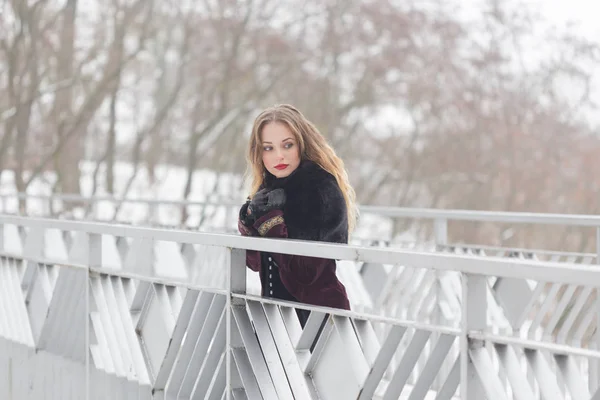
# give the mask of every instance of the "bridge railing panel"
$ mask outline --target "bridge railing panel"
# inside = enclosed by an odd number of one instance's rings
[[[44,391],[64,399],[99,398],[309,398],[334,399],[345,398],[384,399],[461,398],[465,399],[530,398],[588,399],[598,395],[598,348],[594,331],[600,273],[598,266],[547,262],[518,258],[487,257],[244,237],[83,222],[0,216],[1,234],[0,249],[0,346],[7,351],[0,353],[0,398],[28,398]],[[386,302],[362,310],[345,311],[268,299],[248,293],[245,250],[271,251],[336,259],[360,265],[365,271],[379,264],[392,282]],[[225,279],[207,284],[196,271],[204,268],[221,269]],[[311,313],[307,324],[301,328],[295,309],[305,309]],[[566,323],[574,324],[560,341]],[[587,333],[582,338],[571,333],[579,331]],[[197,256],[208,248],[214,253]]]

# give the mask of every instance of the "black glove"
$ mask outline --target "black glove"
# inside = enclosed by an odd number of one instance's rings
[[[249,213],[248,216],[254,220],[258,219],[269,212],[276,209],[282,209],[286,201],[285,191],[282,188],[273,190],[264,188],[256,193],[251,200],[248,206]]]
[[[250,199],[248,199],[242,206],[240,209],[239,214],[239,219],[243,224],[247,226],[251,226],[253,222],[251,217],[248,213],[248,207],[250,203]]]

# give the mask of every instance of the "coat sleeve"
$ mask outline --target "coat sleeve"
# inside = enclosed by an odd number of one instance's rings
[[[304,190],[301,196],[288,200],[288,204],[285,208],[285,212],[281,210],[272,210],[254,222],[252,227],[254,232],[263,237],[280,238],[288,238],[288,227],[302,237],[291,236],[305,240],[338,243],[348,243],[348,220],[345,199],[335,181],[325,181],[318,187]]]
[[[240,215],[238,219],[238,229],[242,236],[260,236],[252,226],[248,226],[243,222],[242,217],[246,212],[248,205],[247,201],[240,210]],[[246,250],[246,266],[257,273],[260,269],[260,252],[252,250]]]

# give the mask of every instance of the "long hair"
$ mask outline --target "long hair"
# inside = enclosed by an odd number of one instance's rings
[[[254,120],[248,151],[248,164],[247,177],[251,180],[250,191],[250,196],[254,195],[263,183],[266,170],[262,161],[262,153],[261,136],[262,130],[267,123],[276,122],[285,124],[294,136],[299,146],[301,160],[311,160],[335,177],[337,183],[343,194],[347,208],[349,233],[354,230],[358,216],[358,210],[356,206],[356,194],[349,181],[348,175],[343,162],[341,158],[337,156],[333,148],[329,145],[324,137],[318,130],[301,112],[291,105],[281,104],[266,109]]]

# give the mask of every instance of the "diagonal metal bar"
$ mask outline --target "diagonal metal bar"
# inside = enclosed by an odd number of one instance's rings
[[[392,326],[390,331],[382,345],[380,350],[376,358],[372,364],[370,372],[366,379],[360,394],[359,400],[365,400],[373,398],[378,385],[383,377],[385,372],[388,367],[396,349],[397,349],[406,331],[406,327],[396,326]]]
[[[539,308],[536,312],[536,314],[529,328],[528,337],[532,339],[536,339],[538,329],[541,329],[542,322],[544,318],[553,307],[557,296],[561,286],[560,284],[552,284],[550,289]]]
[[[195,290],[187,290],[171,339],[169,342],[167,351],[157,374],[154,385],[155,390],[164,390],[171,373],[185,336],[187,330],[190,323],[192,314],[199,296],[199,292]]]
[[[114,326],[113,327],[112,317],[105,298],[101,281],[101,277],[93,277],[90,282],[91,288],[91,292],[95,301],[97,309],[97,324],[95,327],[97,331],[96,336],[103,336],[106,344],[106,348],[108,351],[117,376],[125,376],[126,372],[124,368],[124,363],[121,352],[119,348]]]
[[[460,381],[460,357],[457,357],[444,382],[440,389],[439,389],[435,400],[448,400],[452,399],[457,391]]]
[[[309,350],[317,336],[319,330],[321,326],[323,319],[326,317],[324,313],[318,312],[311,312],[302,332],[296,344],[296,350]]]
[[[294,399],[282,361],[279,354],[278,349],[263,309],[261,305],[257,302],[249,301],[247,304],[248,310],[254,324],[254,328],[260,344],[260,349],[265,359],[267,368],[269,372],[279,399]]]
[[[568,315],[566,319],[563,323],[557,335],[557,341],[560,343],[567,343],[568,339],[568,335],[573,327],[577,317],[579,316],[585,305],[587,301],[589,301],[591,295],[594,289],[591,287],[584,287],[577,297],[574,305],[570,310]]]
[[[342,342],[342,344],[348,358],[348,362],[351,366],[357,381],[360,382],[364,382],[369,373],[370,367],[364,355],[359,341],[351,322],[349,318],[338,316],[333,316],[332,320],[335,328]]]
[[[312,375],[317,364],[320,358],[326,349],[329,338],[333,331],[333,325],[330,321],[330,317],[327,317],[327,320],[319,336],[316,341],[316,343],[311,351],[307,349],[297,351],[299,355],[299,359],[303,368],[304,373]],[[306,357],[300,357],[301,353]],[[308,326],[308,321],[305,328]]]
[[[217,371],[213,380],[207,392],[206,399],[209,400],[219,400],[225,398],[226,380],[226,361],[227,353],[223,352],[220,359],[217,367]]]
[[[129,305],[125,291],[125,287],[132,282],[123,282],[124,280],[119,277],[111,277],[112,286],[113,284],[116,305],[115,306],[124,328],[127,344],[131,352],[132,365],[134,366],[136,376],[140,383],[150,385],[150,379],[136,333],[135,326],[132,316],[129,310]]]
[[[209,347],[224,311],[226,299],[225,296],[220,296],[205,292],[201,292],[196,302],[191,321],[186,333],[186,337],[175,365],[173,366],[167,393],[173,388],[174,393],[179,389],[179,396],[183,398],[188,398],[192,395],[194,386],[200,374],[201,369]]]
[[[419,373],[419,377],[409,396],[408,400],[416,400],[425,398],[425,397],[442,365],[451,347],[456,340],[456,336],[442,334],[439,338],[424,367]]]
[[[296,398],[311,398],[311,391],[307,377],[302,371],[300,364],[293,346],[292,339],[287,333],[285,322],[278,306],[270,304],[264,304],[263,307],[277,347],[278,352],[285,370],[291,388]],[[292,323],[298,323],[296,316]],[[286,307],[285,309],[292,310]]]
[[[532,368],[538,384],[540,392],[545,400],[559,400],[563,398],[562,393],[557,384],[556,376],[552,371],[547,361],[539,350],[531,350],[525,349],[525,355],[531,367]]]
[[[198,376],[198,380],[194,389],[194,393],[191,397],[198,397],[208,392],[208,389],[211,383],[214,379],[217,372],[217,365],[226,353],[226,323],[227,313],[223,309],[217,327],[213,332],[214,334],[212,342],[204,360],[202,367]],[[180,395],[183,398],[187,398],[185,397]]]
[[[545,324],[545,338],[552,340],[554,330],[559,322],[563,317],[566,312],[573,312],[571,311],[567,311],[567,308],[573,299],[578,286],[574,285],[569,285],[564,292],[560,300],[557,305],[553,308],[550,320]]]
[[[245,307],[235,306],[232,311],[236,325],[240,333],[251,369],[257,380],[260,390],[264,397],[269,398],[276,398],[277,396],[273,381],[256,336],[253,330],[247,313]]]
[[[252,372],[252,367],[245,349],[241,348],[234,348],[232,351],[233,358],[243,384],[245,392],[249,399],[256,399],[258,400],[263,399],[259,386],[255,376]]]
[[[362,350],[367,361],[372,367],[381,349],[377,335],[374,330],[372,325],[369,321],[362,319],[354,319],[353,322]]]
[[[508,400],[506,393],[497,375],[496,369],[493,364],[488,350],[482,346],[469,349],[469,354],[478,376],[482,387],[484,390],[486,395],[489,400]]]
[[[513,347],[509,345],[502,345],[496,344],[495,347],[496,351],[513,390],[513,396],[515,400],[533,400],[535,397],[530,385],[526,378],[525,371],[522,370],[520,363]]]
[[[420,330],[415,330],[412,338],[391,380],[383,397],[383,400],[390,400],[397,399],[400,395],[421,354],[421,353],[431,334],[431,332]]]
[[[583,380],[581,372],[575,364],[574,365],[573,359],[563,355],[554,355],[554,358],[564,381],[569,390],[570,396],[572,400],[587,400],[590,396],[587,386]]]
[[[584,309],[582,318],[580,318],[577,328],[573,335],[572,343],[577,346],[582,346],[586,332],[588,332],[597,317],[597,310],[593,307],[586,307]]]

